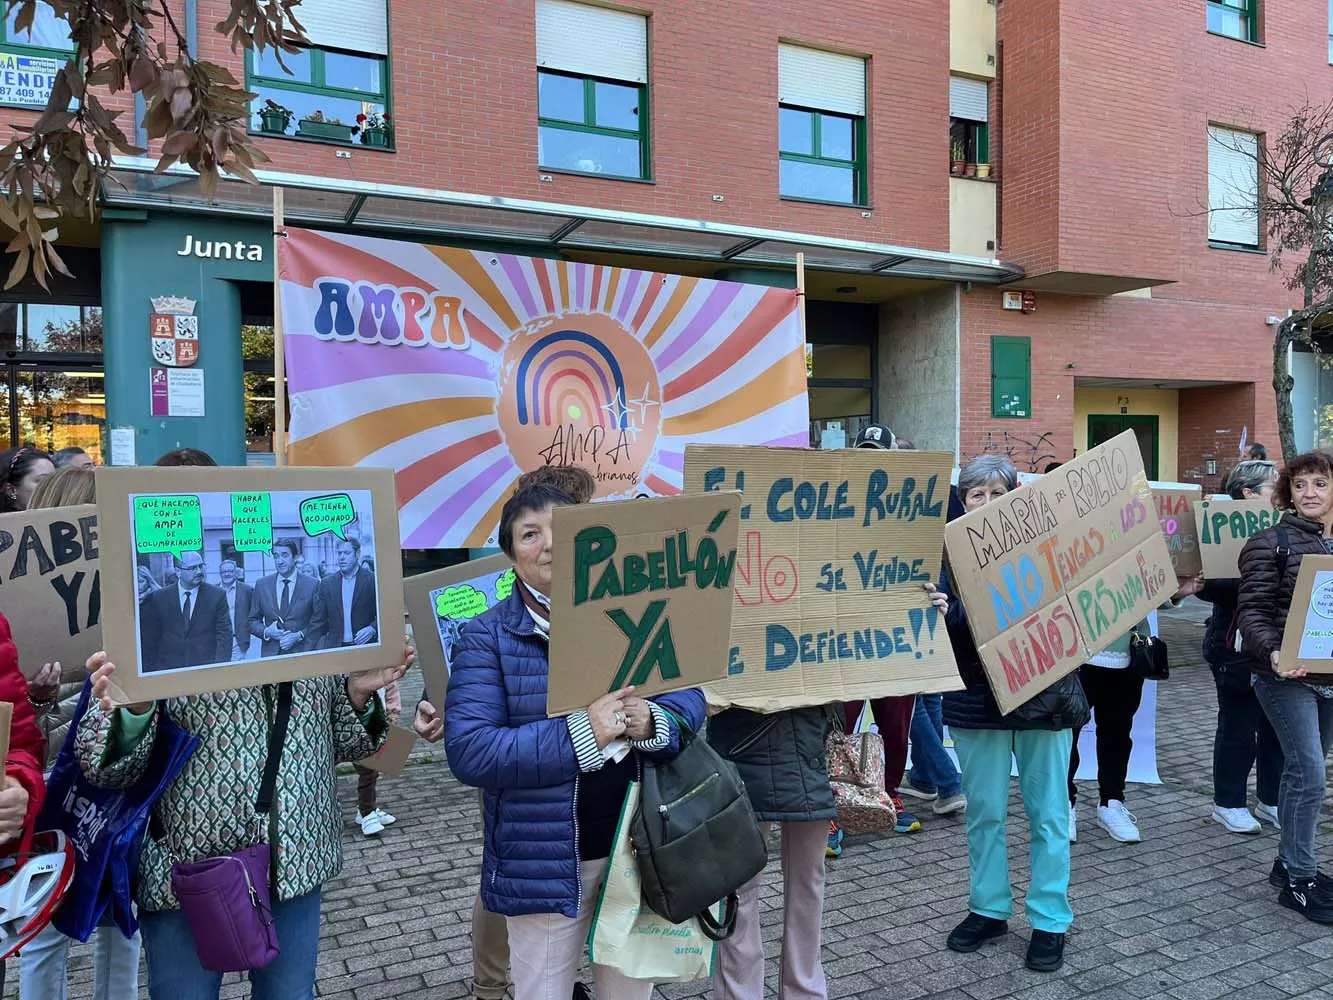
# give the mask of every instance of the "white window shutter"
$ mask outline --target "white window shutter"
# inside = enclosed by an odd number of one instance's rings
[[[388,55],[388,18],[386,0],[304,0],[292,10],[313,46],[384,56]]]
[[[539,68],[643,84],[648,82],[647,18],[638,14],[565,0],[536,0],[537,62]]]
[[[1257,247],[1259,243],[1258,137],[1254,134],[1210,126],[1208,131],[1209,239],[1218,242]]]
[[[950,117],[983,123],[988,122],[988,85],[983,81],[960,77],[950,77]]]
[[[796,45],[779,44],[779,103],[860,117],[866,115],[866,63],[862,57],[844,55]]]

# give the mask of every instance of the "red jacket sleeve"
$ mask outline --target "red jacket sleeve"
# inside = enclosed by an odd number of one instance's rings
[[[27,683],[19,668],[18,654],[7,619],[0,615],[0,700],[13,704],[9,751],[5,764],[5,774],[19,782],[28,793],[28,808],[20,851],[29,848],[36,816],[41,807],[44,794],[43,766],[45,741],[36,723],[34,711],[28,697]]]

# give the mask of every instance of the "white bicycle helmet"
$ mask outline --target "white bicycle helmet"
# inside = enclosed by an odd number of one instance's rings
[[[75,851],[72,844],[61,831],[47,831],[34,835],[31,852],[0,858],[0,953],[0,959],[9,959],[48,925],[63,901],[74,875]]]

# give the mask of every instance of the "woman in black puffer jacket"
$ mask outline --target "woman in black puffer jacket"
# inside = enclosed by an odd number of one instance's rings
[[[1236,650],[1238,579],[1207,580],[1197,597],[1214,605],[1203,639],[1203,655],[1212,672],[1217,689],[1218,713],[1213,755],[1214,821],[1235,833],[1259,834],[1261,820],[1278,827],[1277,803],[1284,760],[1280,742],[1255,695],[1251,679],[1252,657]],[[1239,463],[1229,475],[1225,489],[1233,499],[1271,499],[1277,478],[1276,463],[1252,460]],[[1257,805],[1253,816],[1247,808],[1247,781],[1257,759]]]
[[[1318,923],[1333,924],[1333,888],[1318,874],[1316,849],[1317,829],[1326,786],[1326,757],[1333,738],[1333,675],[1308,675],[1305,669],[1277,671],[1280,647],[1302,557],[1333,552],[1333,470],[1327,455],[1316,452],[1298,456],[1282,471],[1273,494],[1274,507],[1285,513],[1280,523],[1252,537],[1241,552],[1237,623],[1245,652],[1253,656],[1254,691],[1282,745],[1285,761],[1278,802],[1282,841],[1269,881],[1281,887],[1279,902]]]

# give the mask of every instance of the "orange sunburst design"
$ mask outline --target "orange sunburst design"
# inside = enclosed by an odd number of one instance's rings
[[[340,423],[289,445],[290,464],[313,466],[357,465],[368,456],[400,439],[443,424],[494,412],[495,401],[488,397],[455,397],[448,399],[419,400],[373,411]]]
[[[684,277],[678,281],[665,306],[658,316],[651,329],[643,338],[644,348],[652,349],[665,332],[673,325],[698,285],[698,278]]]

